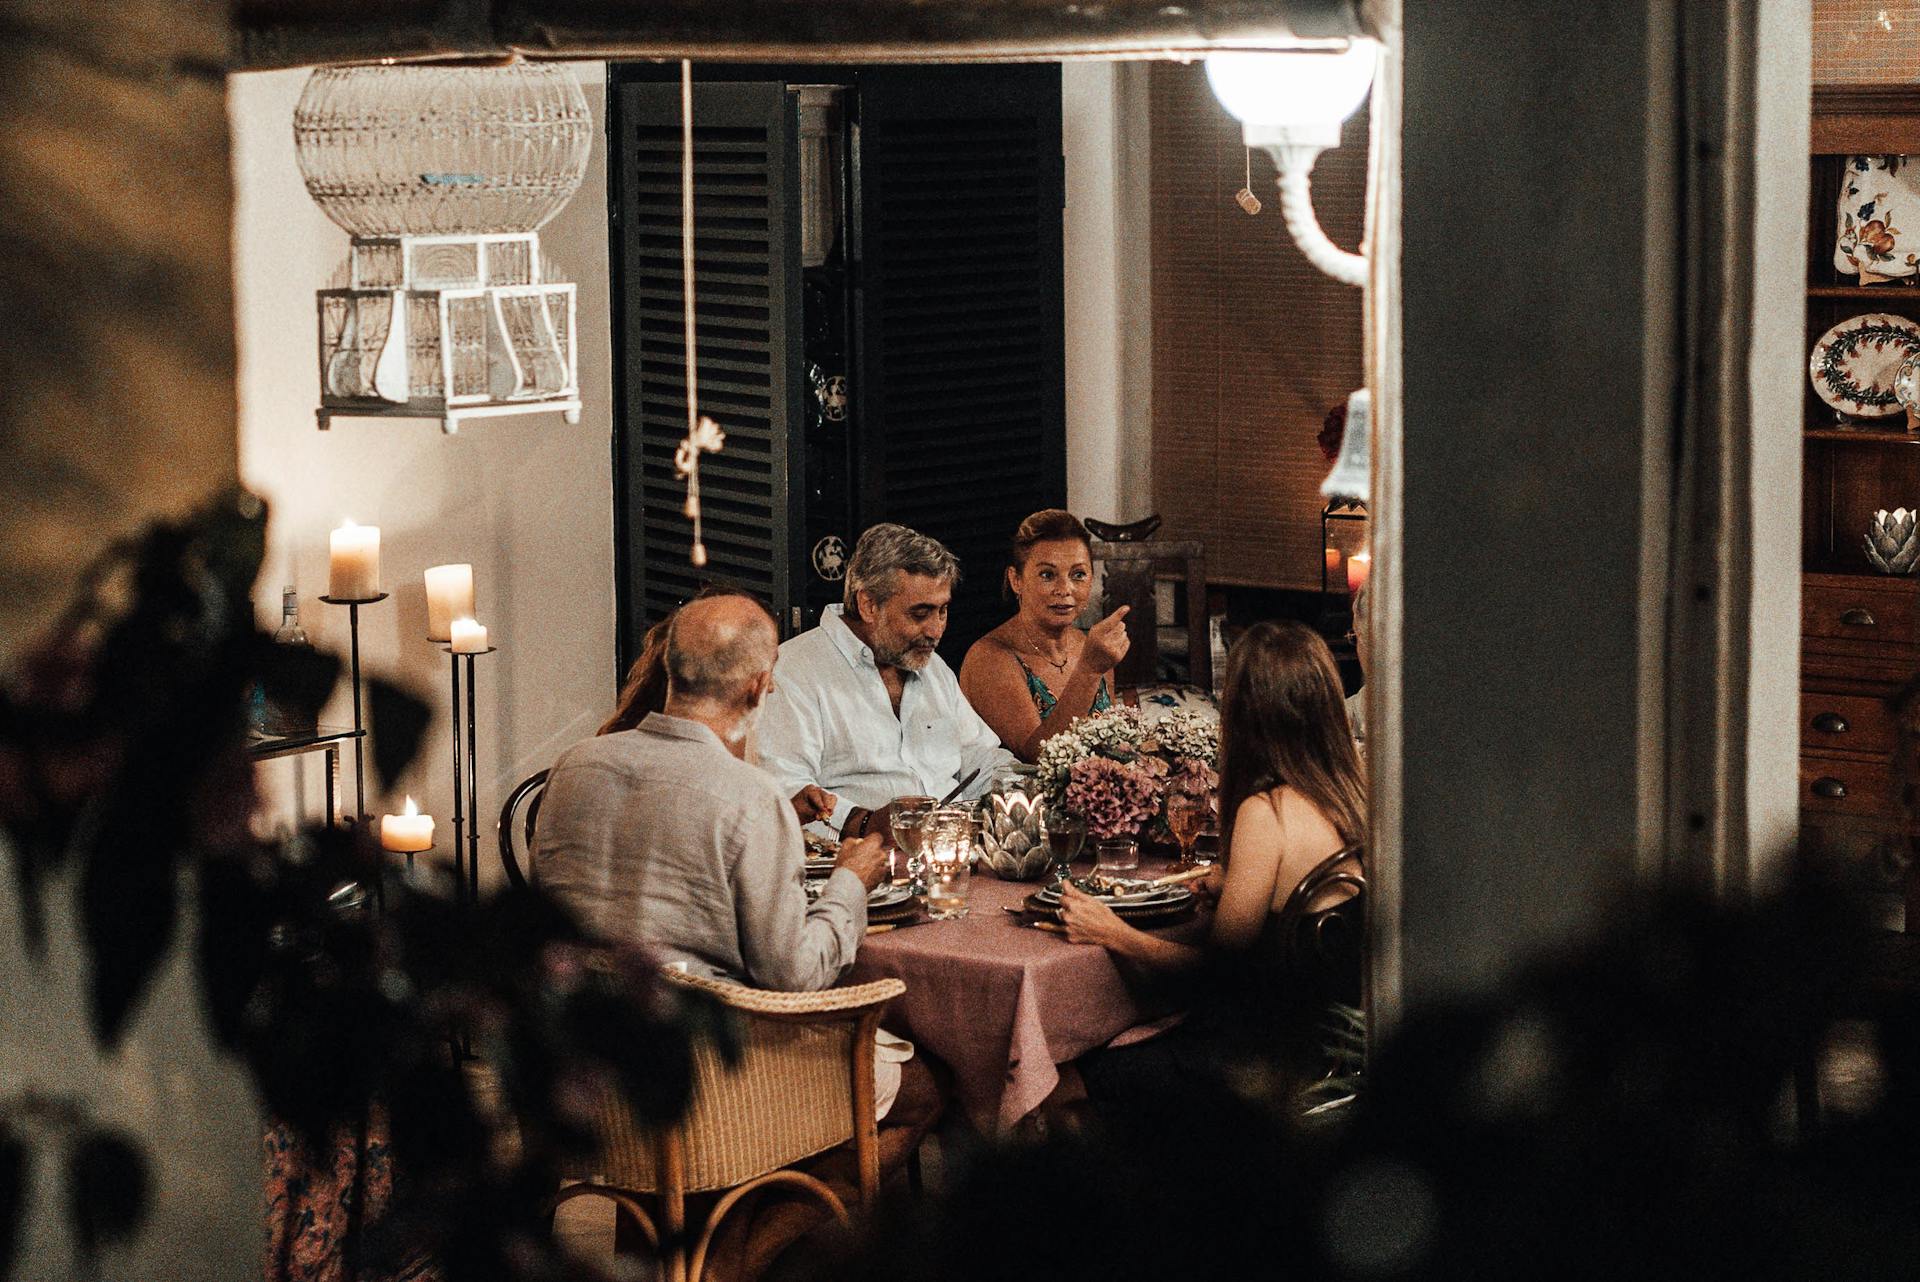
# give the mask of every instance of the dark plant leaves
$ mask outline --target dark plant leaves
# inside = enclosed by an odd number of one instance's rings
[[[29,1191],[31,1170],[30,1151],[25,1139],[9,1131],[0,1131],[0,1282],[11,1277]]]
[[[417,755],[423,736],[431,721],[431,711],[425,702],[397,685],[376,677],[368,680],[370,727],[374,765],[382,790],[389,790]]]
[[[150,1175],[145,1153],[124,1133],[106,1129],[93,1129],[76,1136],[68,1155],[68,1208],[76,1239],[84,1253],[94,1254],[100,1247],[124,1242],[136,1233],[146,1218],[150,1201]]]
[[[102,843],[90,852],[79,886],[80,920],[91,963],[88,976],[89,1015],[96,1038],[106,1047],[117,1046],[126,1031],[135,1003],[146,990],[173,938],[178,915],[175,860],[161,850],[151,850],[142,858],[135,833],[118,833],[112,844]]]

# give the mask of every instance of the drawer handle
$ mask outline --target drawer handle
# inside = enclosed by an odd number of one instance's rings
[[[1812,785],[1812,791],[1817,795],[1824,798],[1837,800],[1847,797],[1847,791],[1843,782],[1837,778],[1829,777],[1823,777],[1816,780]]]
[[[1812,723],[1813,728],[1823,733],[1834,734],[1846,733],[1850,727],[1848,721],[1841,715],[1831,712],[1825,712],[1814,717]]]
[[[1842,624],[1851,626],[1870,627],[1877,626],[1877,621],[1868,609],[1856,607],[1847,610],[1841,615],[1840,620]]]

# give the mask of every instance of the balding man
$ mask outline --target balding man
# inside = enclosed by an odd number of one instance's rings
[[[771,617],[750,598],[723,596],[693,601],[679,611],[667,636],[667,706],[628,731],[591,738],[567,750],[554,767],[544,794],[532,863],[537,881],[606,938],[645,943],[698,973],[771,989],[798,991],[829,987],[852,962],[866,924],[866,897],[887,871],[881,839],[846,842],[821,895],[809,906],[803,886],[804,850],[795,810],[770,776],[743,758],[749,730],[772,685],[778,638]]]

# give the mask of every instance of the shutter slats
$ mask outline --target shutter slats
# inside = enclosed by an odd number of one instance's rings
[[[864,376],[878,386],[854,387],[876,447],[868,481],[881,495],[873,519],[896,520],[943,539],[962,560],[965,576],[954,597],[944,652],[950,663],[1004,616],[998,574],[1010,535],[1027,513],[1064,501],[1058,68],[972,67],[862,77],[861,204],[869,326]]]

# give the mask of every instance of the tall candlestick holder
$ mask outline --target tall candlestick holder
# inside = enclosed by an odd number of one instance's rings
[[[450,655],[452,731],[454,862],[457,895],[465,902],[477,902],[479,886],[480,828],[477,799],[476,658],[496,652],[497,646],[475,651],[456,651],[448,644],[442,648]],[[465,701],[462,705],[464,659]]]
[[[366,818],[364,788],[364,760],[365,730],[362,707],[362,683],[359,646],[359,610],[364,605],[370,605],[388,599],[389,594],[381,592],[369,597],[347,598],[322,595],[317,599],[326,604],[347,607],[349,612],[350,646],[350,665],[354,737],[353,742],[355,773],[355,823],[364,823]]]

